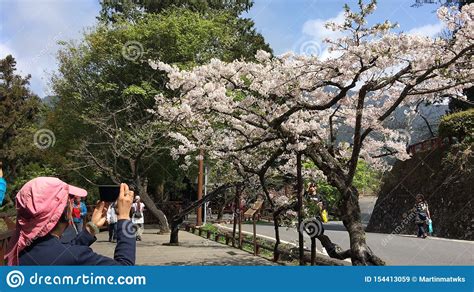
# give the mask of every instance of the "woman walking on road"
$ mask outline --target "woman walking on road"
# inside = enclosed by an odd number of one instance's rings
[[[427,236],[427,232],[426,230],[427,226],[427,222],[432,219],[431,218],[428,206],[428,204],[422,194],[418,194],[416,197],[415,210],[416,215],[415,220],[415,222],[418,228],[418,232],[417,237],[422,238],[426,238]]]

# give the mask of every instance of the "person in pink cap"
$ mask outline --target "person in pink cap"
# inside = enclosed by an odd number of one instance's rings
[[[71,241],[63,244],[59,239],[72,220],[72,207],[74,196],[84,197],[88,194],[85,190],[69,185],[57,178],[47,177],[39,177],[30,181],[23,186],[16,197],[16,205],[17,215],[16,232],[10,241],[5,256],[8,265],[135,265],[136,242],[133,225],[130,219],[130,211],[133,198],[133,193],[126,184],[121,184],[119,197],[117,201],[118,220],[117,225],[117,243],[113,259],[94,253],[89,246],[96,240],[95,235],[105,223],[106,219],[107,203],[102,201],[98,203],[93,212],[91,220],[81,232]]]

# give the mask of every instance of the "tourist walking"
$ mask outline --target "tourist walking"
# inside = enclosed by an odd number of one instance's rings
[[[82,231],[83,229],[83,223],[85,218],[87,214],[87,209],[86,204],[80,199],[82,198],[76,195],[75,193],[71,195],[75,195],[73,205],[73,210],[72,215],[73,213],[73,222],[75,226],[76,232],[76,234]]]
[[[328,216],[327,205],[326,203],[321,196],[317,191],[317,185],[314,183],[310,183],[308,187],[306,194],[305,192],[305,197],[311,201],[315,202],[319,210],[320,218],[323,222],[323,223],[327,223],[328,221]]]
[[[132,206],[132,221],[135,226],[136,230],[136,238],[137,242],[142,240],[142,236],[144,229],[144,216],[143,211],[144,213],[145,206],[141,201],[141,200],[140,196],[135,196],[135,201]]]
[[[109,242],[114,242],[115,244],[117,237],[117,209],[116,211],[117,206],[116,202],[114,202],[109,205],[107,212],[108,231],[109,233]]]
[[[428,204],[422,194],[418,194],[417,196],[416,194],[416,200],[414,209],[416,214],[415,220],[415,224],[416,224],[418,229],[417,236],[417,237],[422,238],[426,238],[427,236],[427,225],[429,220],[431,220],[431,216],[429,210]]]

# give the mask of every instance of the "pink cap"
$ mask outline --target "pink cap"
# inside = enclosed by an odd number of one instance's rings
[[[21,188],[16,197],[17,220],[16,227],[16,232],[10,240],[5,255],[8,265],[18,265],[18,256],[21,251],[32,243],[36,239],[47,235],[56,225],[64,211],[68,200],[69,194],[81,197],[87,196],[87,191],[77,187],[69,185],[57,178],[49,177],[38,177],[28,182]]]

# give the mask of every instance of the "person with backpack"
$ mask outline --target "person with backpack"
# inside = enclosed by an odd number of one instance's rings
[[[81,199],[81,197],[77,196],[74,197],[73,210],[72,214],[73,216],[73,222],[75,226],[76,232],[76,234],[82,231],[83,229],[83,222],[85,217],[87,213],[87,208],[85,204]]]
[[[142,236],[144,229],[144,217],[143,212],[145,208],[145,206],[141,201],[140,196],[135,196],[135,201],[132,205],[132,221],[135,226],[136,230],[136,238],[137,242],[142,240]]]
[[[428,204],[422,194],[417,194],[416,196],[416,200],[414,210],[416,215],[415,219],[415,223],[417,226],[418,231],[417,233],[417,237],[420,238],[426,238],[427,236],[427,225],[431,217],[429,210]]]

